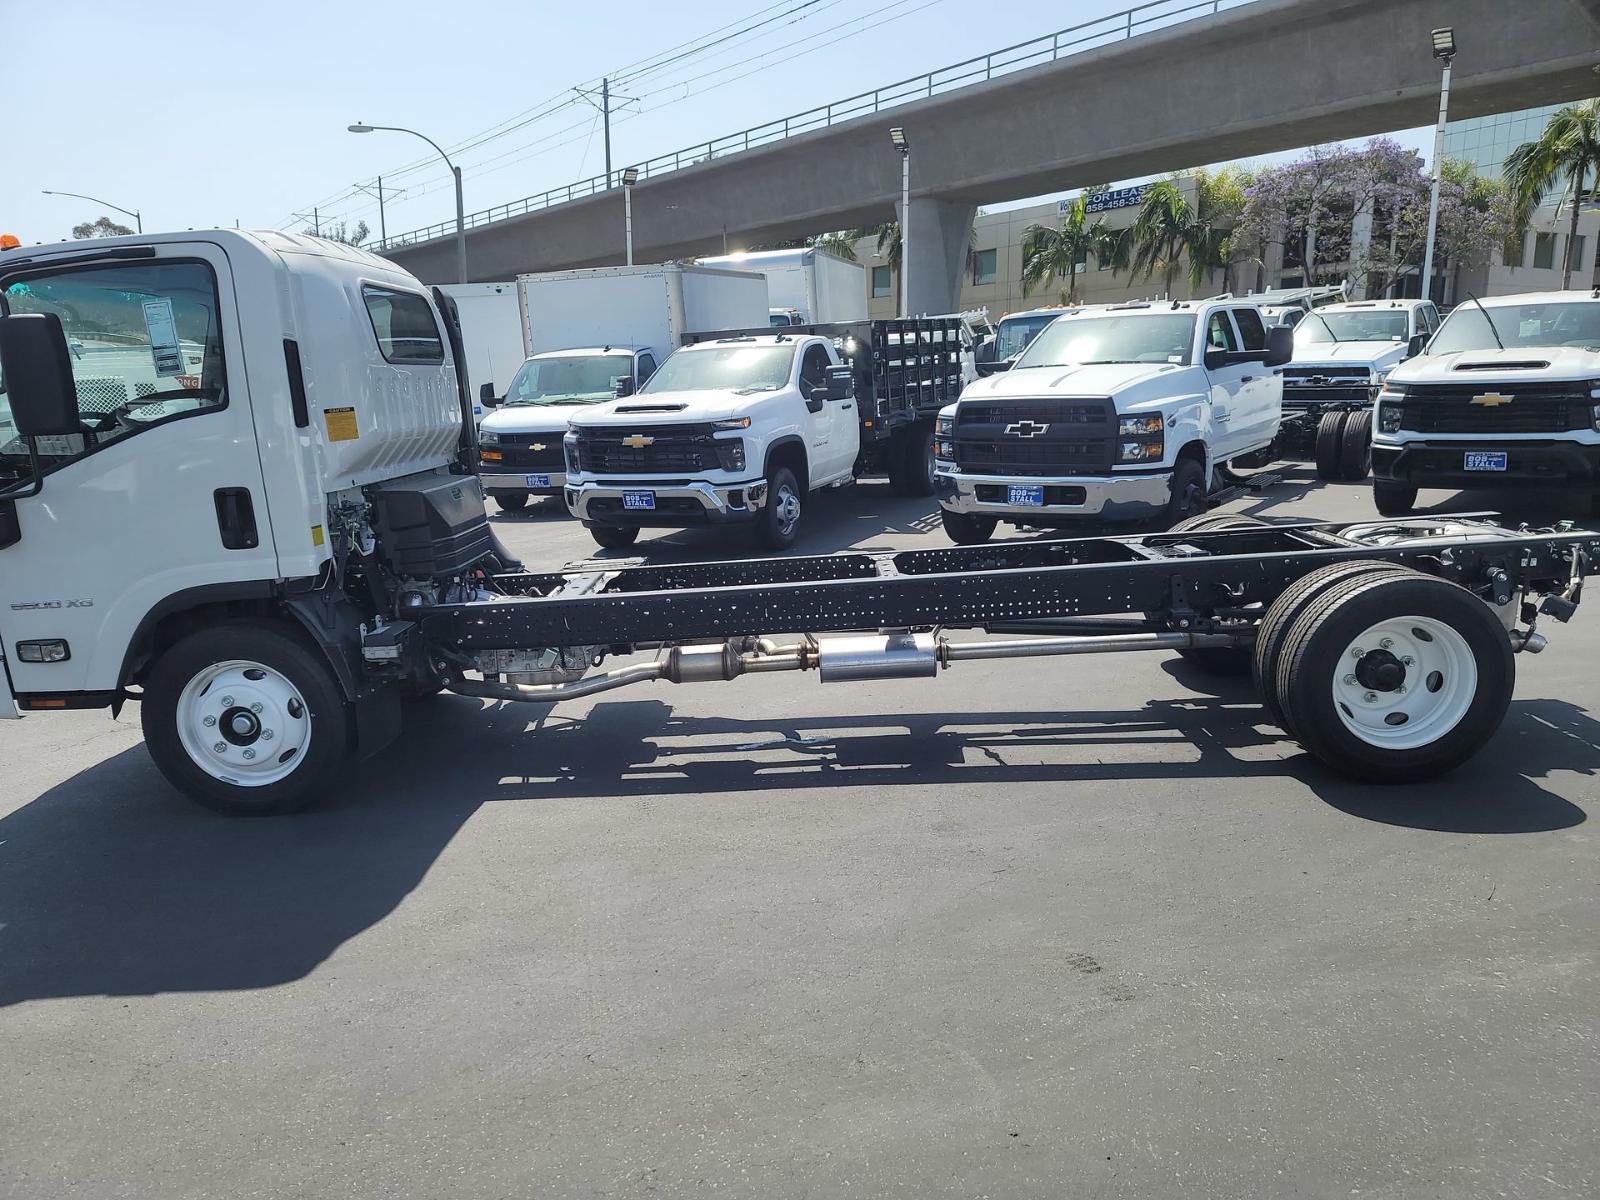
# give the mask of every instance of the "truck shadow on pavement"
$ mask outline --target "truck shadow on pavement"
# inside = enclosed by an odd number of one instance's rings
[[[601,703],[584,720],[551,715],[548,710],[439,697],[412,712],[408,738],[367,767],[361,787],[326,807],[283,819],[231,820],[196,809],[160,780],[141,746],[125,751],[57,786],[0,822],[0,1007],[36,998],[264,988],[303,978],[351,938],[381,923],[414,889],[482,803],[648,798],[655,801],[764,790],[774,804],[802,803],[811,789],[912,787],[958,785],[957,803],[984,804],[984,786],[1113,780],[1187,780],[1184,803],[1215,803],[1219,821],[1244,800],[1234,785],[1249,780],[1296,782],[1332,807],[1363,820],[1427,830],[1483,834],[1549,832],[1583,823],[1585,811],[1538,784],[1540,773],[1600,774],[1600,725],[1575,705],[1543,698],[1516,702],[1496,742],[1470,767],[1437,783],[1393,788],[1362,786],[1333,776],[1281,739],[1242,695],[1159,700],[1130,711],[861,714],[753,719],[676,715],[672,705],[655,699]],[[1262,803],[1297,805],[1296,788],[1253,790],[1248,802],[1256,820]],[[1073,803],[1070,786],[1050,795],[1052,802]]]

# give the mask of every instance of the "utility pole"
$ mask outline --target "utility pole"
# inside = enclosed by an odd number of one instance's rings
[[[609,84],[609,78],[603,78],[599,92],[599,103],[595,101],[593,91],[580,88],[574,88],[575,93],[598,110],[603,118],[604,129],[603,134],[606,188],[609,189],[613,181],[612,162],[611,127],[612,99],[616,99],[624,103],[636,102],[637,98],[619,95],[613,96]]]
[[[380,174],[376,179],[375,189],[359,183],[352,184],[355,189],[370,195],[375,195],[378,202],[380,223],[380,246],[386,248],[387,237],[386,233],[385,192],[382,178]],[[394,193],[398,196],[405,194],[403,188],[400,192]]]

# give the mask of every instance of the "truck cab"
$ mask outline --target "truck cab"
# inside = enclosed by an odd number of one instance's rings
[[[1014,362],[1039,333],[1067,310],[1059,306],[1049,306],[1031,310],[1004,314],[994,330],[992,345],[982,360],[975,365],[979,375],[988,375],[1005,369],[1004,364]]]
[[[936,488],[946,532],[960,544],[986,541],[1001,521],[1031,525],[1065,524],[1084,519],[1173,522],[1202,511],[1217,467],[1273,446],[1280,420],[1282,383],[1278,370],[1292,352],[1289,329],[1268,330],[1255,305],[1231,300],[1120,304],[1063,310],[1003,372],[975,382],[939,416],[935,442]]]
[[[1419,487],[1466,490],[1523,486],[1564,490],[1572,499],[1574,516],[1586,515],[1600,486],[1600,288],[1591,293],[1570,291],[1499,296],[1457,306],[1420,354],[1394,367],[1377,396],[1372,446],[1375,504],[1383,515],[1403,515],[1413,509]]]
[[[1364,480],[1369,468],[1371,424],[1370,407],[1383,381],[1396,366],[1416,352],[1439,327],[1439,314],[1431,299],[1385,299],[1336,303],[1310,310],[1295,328],[1295,356],[1284,369],[1284,418],[1279,447],[1287,454],[1312,459],[1322,479]]]
[[[484,386],[480,401],[489,410],[479,425],[480,477],[487,493],[505,511],[521,510],[532,496],[561,496],[567,481],[562,443],[568,423],[579,410],[636,392],[654,373],[660,354],[654,349],[605,346],[545,352],[527,358],[502,396],[495,395],[491,384]]]
[[[707,524],[749,524],[768,548],[784,548],[794,542],[808,492],[851,479],[861,444],[855,396],[830,338],[776,334],[715,337],[675,350],[638,394],[571,413],[565,442],[567,506],[603,547],[632,545],[642,528],[677,528]]]

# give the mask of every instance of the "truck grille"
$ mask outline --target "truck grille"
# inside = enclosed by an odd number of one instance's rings
[[[1370,372],[1366,367],[1358,369],[1346,368],[1286,367],[1283,376],[1283,399],[1286,404],[1366,403],[1371,399]]]
[[[489,464],[496,470],[545,473],[564,470],[563,433],[557,432],[534,435],[500,435],[498,446],[489,448],[500,450],[501,462]]]
[[[1493,434],[1566,432],[1591,428],[1591,403],[1586,385],[1502,385],[1480,384],[1474,386],[1446,385],[1408,385],[1402,407],[1402,428],[1412,432]],[[1474,398],[1487,395],[1508,396],[1510,401],[1495,404],[1473,403]]]
[[[733,439],[714,440],[711,425],[684,425],[626,427],[613,430],[583,429],[577,434],[576,447],[579,470],[602,475],[628,475],[656,473],[682,474],[705,470],[733,469],[727,456],[734,443]]]
[[[1115,409],[1109,400],[1080,400],[1029,399],[1010,402],[965,403],[959,407],[954,437],[957,468],[964,473],[1035,477],[1107,472],[1112,466],[1115,440]]]

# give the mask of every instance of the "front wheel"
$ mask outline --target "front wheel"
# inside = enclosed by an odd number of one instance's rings
[[[1408,515],[1414,510],[1418,494],[1418,487],[1382,479],[1373,479],[1373,495],[1376,508],[1381,515],[1394,517]]]
[[[941,508],[941,522],[946,533],[957,545],[974,545],[989,542],[998,526],[998,518],[959,513]]]
[[[330,789],[349,762],[354,720],[326,658],[287,627],[238,623],[204,628],[180,640],[157,660],[145,683],[140,715],[147,747],[158,768],[176,787],[206,807],[232,815],[274,815],[300,810]]]
[[[1204,512],[1206,503],[1206,478],[1204,469],[1199,462],[1191,458],[1185,458],[1177,463],[1172,476],[1170,497],[1167,505],[1159,520],[1160,529],[1169,530],[1187,520]]]
[[[756,536],[759,543],[769,550],[786,550],[793,546],[798,537],[803,505],[801,490],[793,471],[785,466],[778,466],[768,476],[766,503],[760,514],[756,527]]]
[[[514,512],[523,510],[529,502],[530,495],[527,491],[495,489],[490,494],[500,509],[507,512]]]
[[[637,541],[641,529],[636,526],[617,526],[596,524],[589,527],[591,534],[599,546],[610,549],[619,549],[629,547]]]
[[[923,497],[933,495],[935,488],[934,432],[932,426],[920,425],[912,429],[904,440],[903,452],[904,456],[901,474],[903,493],[910,496]]]

